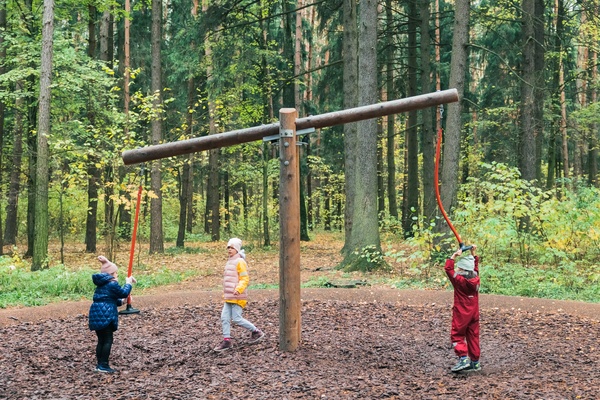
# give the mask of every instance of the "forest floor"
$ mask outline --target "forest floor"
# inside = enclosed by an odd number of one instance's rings
[[[151,259],[144,255],[144,268],[158,268],[165,263],[170,268],[197,267],[204,273],[180,284],[134,293],[133,304],[141,313],[121,316],[111,357],[111,366],[118,371],[114,374],[94,373],[96,336],[87,329],[87,312],[91,300],[63,302],[32,308],[12,308],[0,310],[0,399],[13,399],[394,399],[597,399],[600,391],[600,304],[489,295],[480,296],[482,364],[481,372],[454,374],[449,369],[456,362],[449,340],[452,294],[451,290],[399,290],[375,283],[355,288],[302,288],[301,341],[296,352],[279,351],[279,291],[275,289],[253,289],[244,316],[266,332],[265,340],[249,346],[247,332],[237,326],[232,329],[234,349],[219,353],[212,350],[220,341],[221,275],[224,252]],[[302,246],[302,282],[318,279],[335,282],[349,278],[333,268],[339,260],[339,242],[316,241]],[[278,283],[278,253],[254,259],[249,252],[252,283],[268,285]],[[94,256],[66,253],[80,264],[94,261]]]

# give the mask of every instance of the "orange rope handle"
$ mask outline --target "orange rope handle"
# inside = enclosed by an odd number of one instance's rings
[[[442,137],[442,129],[440,128],[437,133],[436,155],[434,171],[435,183],[434,185],[435,189],[436,199],[440,210],[442,214],[448,225],[456,237],[459,243],[459,247],[463,245],[461,238],[457,231],[451,222],[443,206],[440,195],[439,186],[439,168],[441,147]]]
[[[142,191],[142,186],[140,183],[138,190],[136,207],[135,212],[134,223],[131,242],[130,255],[128,269],[128,273],[127,277],[132,277],[132,269],[134,257],[138,223]],[[131,295],[129,295],[127,299],[127,304],[130,305],[131,303]]]

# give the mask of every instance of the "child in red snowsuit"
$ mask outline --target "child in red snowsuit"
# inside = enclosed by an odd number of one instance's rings
[[[452,372],[467,371],[477,371],[481,369],[479,361],[480,354],[479,335],[480,326],[479,319],[480,315],[478,297],[480,282],[478,271],[479,257],[475,255],[476,246],[474,244],[471,249],[471,255],[464,256],[455,261],[456,258],[462,255],[462,249],[457,250],[446,262],[445,271],[454,288],[454,301],[452,315],[451,340],[455,353],[459,358],[458,364],[451,368]]]

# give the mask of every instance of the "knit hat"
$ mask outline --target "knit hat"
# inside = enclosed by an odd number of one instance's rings
[[[106,273],[111,274],[117,271],[118,267],[113,263],[108,260],[105,256],[102,255],[97,257],[101,264],[101,273]]]
[[[238,238],[232,238],[228,241],[227,246],[228,247],[232,247],[239,253],[241,250],[242,244],[242,240]]]
[[[472,255],[467,255],[458,259],[455,266],[466,271],[474,271],[475,265],[474,261],[475,261],[474,257]]]

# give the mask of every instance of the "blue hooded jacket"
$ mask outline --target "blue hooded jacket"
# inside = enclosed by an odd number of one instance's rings
[[[101,330],[109,327],[115,332],[118,328],[118,312],[117,307],[122,304],[121,299],[126,298],[130,293],[133,287],[129,284],[125,284],[122,288],[118,283],[116,279],[111,275],[107,273],[98,273],[92,275],[92,279],[96,287],[93,298],[93,302],[89,311],[89,330]]]

